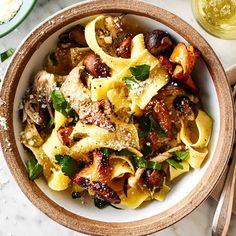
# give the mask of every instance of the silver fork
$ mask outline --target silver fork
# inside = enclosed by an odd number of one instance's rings
[[[221,195],[217,206],[213,220],[212,227],[212,235],[215,236],[226,236],[229,228],[233,205],[235,187],[236,179],[236,148],[234,145],[234,147],[231,158],[231,162],[227,175]],[[236,104],[235,100],[236,94],[236,65],[234,65],[227,70],[227,76],[229,81],[231,85],[234,85],[233,91],[233,95],[235,104],[235,108],[236,108]]]

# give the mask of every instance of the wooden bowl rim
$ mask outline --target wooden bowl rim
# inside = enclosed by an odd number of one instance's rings
[[[234,116],[231,92],[223,67],[212,49],[202,36],[189,25],[177,16],[165,10],[153,5],[136,0],[110,0],[108,5],[107,0],[100,0],[81,3],[76,4],[57,13],[42,23],[30,34],[19,48],[15,55],[6,72],[0,98],[7,103],[0,106],[0,114],[7,119],[7,130],[0,126],[0,139],[5,158],[12,173],[21,189],[34,205],[51,218],[61,224],[67,227],[80,232],[96,235],[125,235],[129,234],[138,235],[144,235],[158,231],[175,223],[184,217],[196,208],[201,202],[205,200],[212,190],[223,172],[232,149],[234,134]],[[119,222],[105,222],[89,219],[75,214],[65,209],[54,202],[45,195],[34,182],[28,179],[26,170],[17,148],[13,128],[13,107],[14,99],[18,83],[25,66],[35,51],[40,46],[40,42],[44,42],[48,37],[59,29],[75,21],[85,17],[103,13],[122,13],[128,13],[143,16],[153,19],[169,27],[179,34],[191,44],[199,49],[212,77],[216,90],[220,108],[220,131],[216,149],[211,163],[200,181],[190,193],[183,199],[169,209],[157,215],[141,220],[121,223]],[[10,141],[11,147],[7,146]],[[39,34],[41,38],[39,42]]]

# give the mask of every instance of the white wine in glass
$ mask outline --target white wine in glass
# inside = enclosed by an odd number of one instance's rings
[[[207,31],[213,35],[221,38],[228,39],[236,39],[236,0],[192,0],[192,6],[194,14],[197,20],[202,27]]]

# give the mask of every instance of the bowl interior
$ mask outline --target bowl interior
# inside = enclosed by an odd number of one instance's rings
[[[219,134],[220,115],[219,108],[219,103],[217,97],[216,90],[210,74],[204,61],[200,59],[195,67],[193,76],[201,90],[200,96],[204,108],[213,119],[213,131],[209,146],[209,154],[201,169],[197,170],[193,170],[183,176],[176,181],[173,186],[165,201],[161,202],[154,201],[142,205],[144,206],[135,210],[117,210],[109,207],[101,211],[94,206],[92,201],[88,199],[82,199],[73,200],[69,192],[65,191],[61,192],[55,192],[49,189],[49,188],[44,180],[40,179],[36,181],[39,188],[50,198],[55,202],[64,208],[76,214],[84,217],[101,221],[112,222],[125,222],[139,220],[156,215],[167,210],[184,198],[192,191],[199,182],[209,166],[209,165],[214,153]],[[14,122],[14,133],[16,140],[18,149],[23,162],[25,163],[29,155],[24,150],[22,145],[19,140],[19,135],[22,130],[18,112],[19,102],[27,89],[34,76],[42,67],[43,60],[48,53],[55,48],[58,36],[61,33],[72,26],[79,23],[84,24],[94,17],[89,17],[76,21],[51,35],[48,39],[44,41],[34,53],[25,67],[18,85],[14,101],[13,124]],[[178,42],[183,42],[187,43],[186,40],[170,28],[154,20],[143,16],[127,15],[132,21],[140,25],[146,30],[161,29],[170,33],[173,38]]]

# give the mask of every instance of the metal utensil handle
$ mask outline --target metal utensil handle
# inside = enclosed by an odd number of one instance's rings
[[[233,205],[235,187],[236,171],[236,149],[235,146],[232,155],[232,160],[223,189],[217,206],[213,221],[212,228],[212,235],[215,236],[226,236],[229,228]],[[227,76],[231,85],[234,85],[233,94],[233,95],[235,99],[236,93],[236,65],[234,65],[227,70]]]

